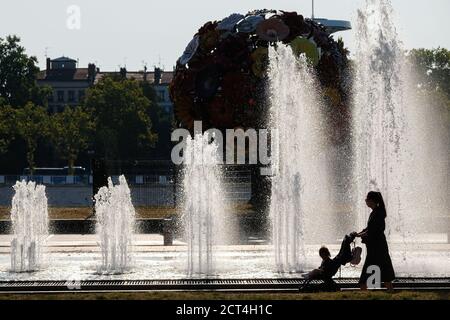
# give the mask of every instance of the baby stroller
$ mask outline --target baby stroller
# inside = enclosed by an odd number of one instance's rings
[[[361,259],[362,248],[355,246],[354,241],[356,234],[355,232],[345,236],[341,244],[340,252],[332,260],[327,248],[322,247],[319,252],[323,260],[320,267],[309,272],[299,288],[301,292],[326,291],[338,291],[339,287],[333,279],[333,277],[342,266],[350,263],[353,265],[357,265],[360,263]],[[313,286],[312,283],[317,283],[317,286]],[[354,244],[352,250],[351,246],[352,242]]]

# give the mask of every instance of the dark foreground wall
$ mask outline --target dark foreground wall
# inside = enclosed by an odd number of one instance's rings
[[[144,234],[160,234],[164,236],[164,242],[167,246],[172,244],[173,239],[182,237],[179,226],[179,222],[175,219],[136,219],[137,229],[137,233]],[[91,234],[95,233],[95,228],[96,220],[92,219],[84,220],[50,220],[49,227],[51,234]],[[260,222],[256,217],[250,216],[237,218],[235,221],[229,221],[236,226],[235,234],[230,237],[235,240],[235,244],[242,244],[247,242],[250,238],[263,239],[263,234],[259,228]],[[10,220],[0,220],[0,234],[10,234],[12,231]]]
[[[68,219],[64,220],[50,220],[49,227],[50,233],[57,234],[91,234],[95,233],[95,227],[96,221],[92,219],[80,220],[71,220]],[[170,229],[172,221],[171,219],[137,219],[137,227],[138,233],[150,234],[155,233],[162,233]],[[0,220],[0,234],[7,234],[11,233],[11,220]]]

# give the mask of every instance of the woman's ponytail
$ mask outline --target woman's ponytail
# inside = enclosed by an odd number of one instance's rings
[[[386,209],[383,197],[381,193],[382,192],[378,192],[379,198],[379,208],[380,208],[384,215],[385,218],[387,215]]]

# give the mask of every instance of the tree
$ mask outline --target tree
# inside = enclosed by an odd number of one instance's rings
[[[48,136],[49,117],[44,107],[34,105],[32,102],[29,102],[22,108],[15,109],[12,115],[16,134],[25,141],[27,148],[27,152],[26,156],[31,175],[32,174],[35,166],[34,156],[36,151],[39,139]]]
[[[150,115],[151,120],[154,131],[158,133],[158,140],[152,153],[158,158],[170,158],[171,148],[171,131],[172,127],[171,114],[163,109],[158,103],[159,99],[156,93],[152,84],[148,81],[144,81],[140,83],[144,94],[151,102]]]
[[[144,96],[143,91],[136,80],[114,79],[111,77],[105,77],[86,92],[85,105],[90,112],[92,112],[96,130],[94,138],[95,142],[95,151],[101,155],[108,159],[135,159],[140,157],[149,148],[153,146],[157,139],[157,135],[152,132],[152,124],[150,114],[151,103],[149,99]]]
[[[6,153],[8,149],[9,144],[14,138],[14,133],[15,135],[13,121],[14,116],[14,110],[12,107],[4,105],[4,106],[0,105],[0,154]]]
[[[92,135],[94,127],[91,114],[80,107],[70,108],[72,107],[66,107],[63,112],[54,114],[50,118],[50,139],[53,145],[62,159],[68,161],[69,173],[72,176],[74,171],[73,169],[79,154],[87,149],[92,141]]]
[[[50,92],[50,88],[46,87],[39,87],[36,82],[36,76],[39,71],[36,57],[29,57],[25,52],[25,48],[19,45],[21,39],[16,36],[8,36],[4,39],[0,37],[0,105],[9,105],[13,107],[21,107],[30,101],[39,105],[46,105],[47,98]]]
[[[431,49],[414,49],[410,51],[408,55],[421,82],[420,86],[425,89],[431,91],[442,91],[450,100],[450,51],[444,48]]]
[[[421,48],[411,50],[408,54],[409,61],[416,74],[417,78],[418,93],[427,98],[429,102],[436,106],[440,106],[447,109],[447,114],[450,122],[450,51],[444,48],[430,49],[425,49]]]

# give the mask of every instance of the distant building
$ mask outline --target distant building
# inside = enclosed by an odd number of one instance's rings
[[[88,64],[88,68],[78,68],[76,60],[64,56],[56,59],[47,58],[46,69],[39,72],[37,78],[37,83],[42,86],[47,85],[53,89],[53,94],[49,97],[48,106],[50,112],[59,112],[63,111],[65,106],[78,106],[85,95],[87,89],[99,81],[105,76],[110,75],[119,75],[128,79],[134,79],[138,81],[149,81],[153,86],[158,99],[158,103],[166,112],[171,113],[174,108],[169,96],[168,88],[173,76],[173,72],[168,72],[156,67],[153,72],[148,72],[146,68],[142,71],[128,71],[124,68],[114,72],[102,71],[93,64]]]
[[[156,66],[153,72],[148,72],[146,68],[142,71],[127,71],[126,68],[120,68],[120,72],[100,72],[102,71],[97,72],[95,77],[94,84],[101,80],[104,76],[113,75],[118,75],[124,78],[129,79],[134,79],[138,81],[147,81],[152,84],[158,99],[158,103],[166,112],[171,113],[173,109],[173,105],[170,99],[168,87],[172,80],[173,76],[173,72],[168,72],[161,69]]]
[[[48,102],[48,107],[50,112],[59,112],[63,111],[66,105],[73,106],[79,105],[85,94],[87,89],[94,83],[95,77],[97,70],[94,64],[89,64],[87,68],[77,68],[77,61],[64,56],[59,58],[51,60],[50,58],[47,58],[46,65],[46,69],[38,73],[37,80],[38,85],[45,86],[50,86],[53,90],[52,95],[50,95]]]

